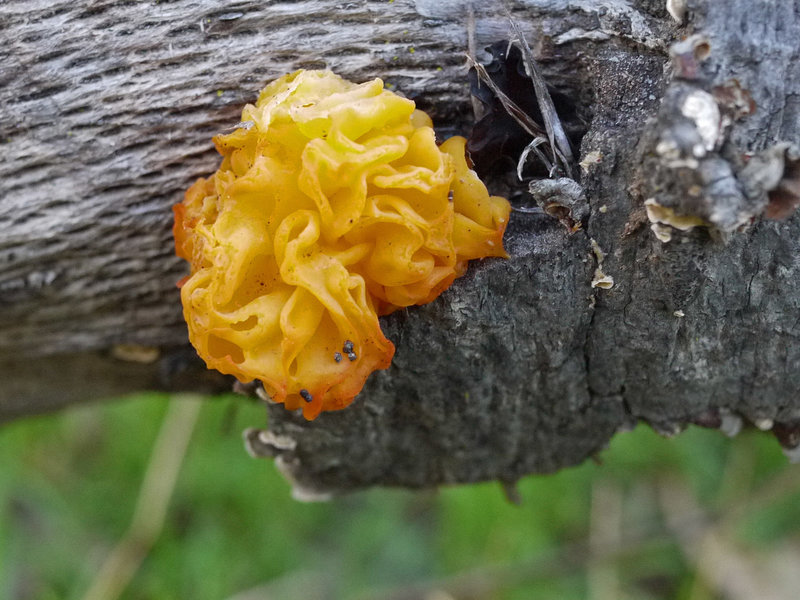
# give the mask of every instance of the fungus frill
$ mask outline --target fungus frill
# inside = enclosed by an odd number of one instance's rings
[[[363,84],[353,84],[328,71],[298,71],[275,80],[260,93],[257,104],[244,107],[241,126],[230,134],[215,136],[214,142],[223,159],[219,170],[208,179],[199,179],[174,208],[176,253],[191,263],[191,275],[181,282],[181,298],[191,341],[208,366],[246,382],[259,379],[272,399],[313,419],[323,410],[342,409],[354,399],[373,370],[388,368],[395,348],[382,332],[377,317],[402,307],[430,302],[465,271],[468,259],[505,255],[501,241],[511,208],[504,198],[492,197],[465,161],[465,139],[456,136],[438,147],[429,118],[410,101],[384,89],[380,78]]]

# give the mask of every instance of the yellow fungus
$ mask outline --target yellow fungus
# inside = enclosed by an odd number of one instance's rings
[[[411,102],[385,89],[380,79],[354,85],[329,71],[298,71],[278,79],[262,90],[255,105],[245,106],[239,129],[213,139],[223,161],[217,172],[208,179],[199,179],[174,208],[176,252],[191,264],[191,274],[181,284],[181,296],[191,341],[208,366],[247,382],[258,378],[271,398],[291,409],[302,408],[306,418],[347,406],[362,388],[371,371],[388,368],[395,348],[381,331],[378,316],[403,307],[432,301],[465,271],[468,259],[506,255],[501,242],[511,207],[505,199],[491,196],[466,163],[463,138],[455,137],[437,147],[430,119]]]

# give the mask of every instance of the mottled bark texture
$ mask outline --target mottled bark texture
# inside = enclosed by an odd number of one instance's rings
[[[269,432],[246,432],[253,453],[273,456],[301,494],[317,495],[375,485],[421,486],[492,479],[507,481],[576,464],[602,449],[615,432],[641,419],[668,433],[690,422],[732,430],[742,417],[776,433],[786,447],[796,447],[800,407],[800,218],[797,214],[800,126],[800,1],[704,0],[521,0],[507,5],[526,33],[550,87],[572,99],[576,121],[566,125],[584,130],[576,172],[584,194],[565,182],[562,189],[533,189],[551,212],[514,213],[506,243],[512,258],[478,263],[435,303],[392,314],[382,322],[398,350],[391,368],[373,375],[352,407],[309,423],[279,407],[269,407]],[[239,2],[220,7],[206,0],[144,3],[7,0],[0,5],[0,414],[3,420],[101,396],[143,389],[221,389],[231,383],[201,369],[188,351],[175,282],[187,268],[172,255],[170,207],[195,177],[213,172],[218,161],[209,138],[237,122],[240,110],[268,80],[300,67],[330,67],[354,81],[378,76],[431,112],[442,132],[468,131],[471,114],[464,60],[470,27],[468,3],[454,0]],[[511,34],[501,4],[476,3],[472,30],[478,50]],[[524,184],[500,181],[516,202],[532,202]],[[575,232],[553,203],[563,203],[583,226]]]

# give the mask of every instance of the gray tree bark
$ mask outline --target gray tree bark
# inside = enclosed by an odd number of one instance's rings
[[[800,0],[603,0],[520,0],[508,5],[530,41],[548,84],[575,99],[586,128],[579,151],[581,194],[564,185],[541,202],[563,204],[584,226],[574,233],[547,212],[514,213],[505,242],[511,259],[481,261],[434,303],[387,316],[382,325],[398,349],[390,370],[374,373],[351,408],[307,422],[300,416],[269,405],[269,430],[245,433],[254,454],[273,456],[301,495],[316,496],[374,485],[422,486],[493,479],[507,481],[576,464],[601,450],[615,432],[642,420],[669,434],[692,422],[730,430],[743,418],[774,433],[789,450],[800,444],[800,219],[794,210],[800,187],[800,75]],[[241,109],[267,81],[298,68],[330,68],[353,81],[380,77],[430,113],[443,132],[467,131],[471,116],[464,58],[471,34],[478,49],[512,36],[502,4],[477,5],[470,21],[467,3],[454,0],[239,2],[220,7],[207,0],[145,3],[3,0],[0,14],[0,420],[141,389],[224,390],[232,382],[204,369],[188,347],[175,283],[187,269],[173,254],[170,207],[197,176],[211,174],[219,163],[210,136],[237,123]]]

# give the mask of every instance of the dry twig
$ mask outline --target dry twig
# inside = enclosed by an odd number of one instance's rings
[[[126,588],[162,531],[168,507],[192,433],[202,405],[201,396],[189,395],[174,398],[170,403],[154,446],[139,494],[133,516],[127,532],[109,555],[85,596],[83,600],[116,600]]]

